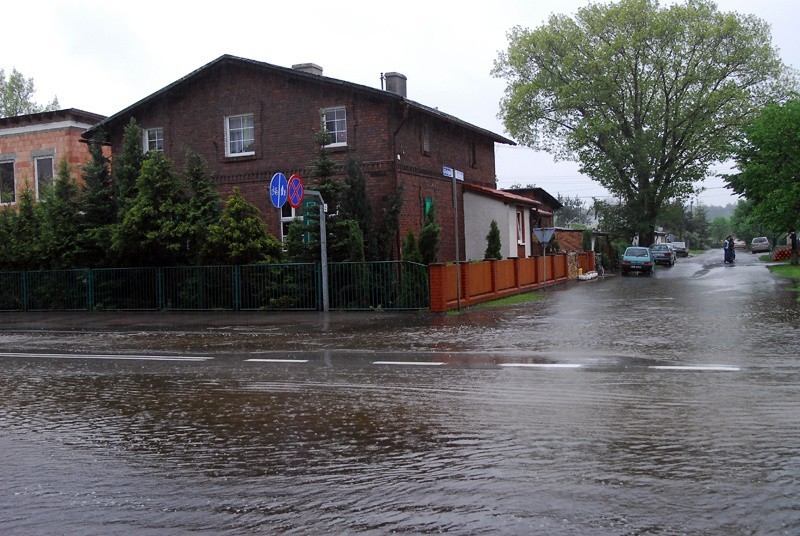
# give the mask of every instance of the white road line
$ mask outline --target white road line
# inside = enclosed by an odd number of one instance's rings
[[[537,363],[503,363],[498,365],[501,367],[512,368],[579,368],[583,365],[579,364],[559,364]]]
[[[57,354],[35,353],[0,353],[0,357],[22,357],[41,358],[64,359],[83,359],[106,360],[137,360],[160,361],[204,361],[211,360],[214,358],[209,356],[178,356],[156,355],[132,355],[74,354]]]
[[[709,365],[687,366],[672,366],[662,365],[660,366],[649,366],[648,368],[660,370],[696,371],[721,371],[736,372],[740,371],[740,367],[717,365]]]
[[[246,362],[252,362],[275,363],[297,363],[299,364],[308,363],[309,360],[305,359],[306,360],[296,359],[279,359],[257,358],[245,359]]]
[[[419,362],[397,361],[375,361],[372,365],[386,365],[409,366],[440,366],[446,363],[440,362]]]

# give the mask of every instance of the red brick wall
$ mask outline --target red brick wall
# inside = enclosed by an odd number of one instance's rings
[[[0,154],[15,154],[14,165],[14,171],[16,186],[16,199],[18,203],[27,181],[31,188],[35,188],[35,172],[32,154],[36,150],[54,149],[54,173],[57,173],[58,165],[63,158],[67,158],[73,178],[77,181],[81,181],[82,165],[90,160],[90,155],[86,144],[80,142],[83,129],[72,127],[47,130],[8,135],[3,135],[3,129],[0,129]]]
[[[495,187],[494,143],[492,139],[431,114],[425,114],[403,102],[328,81],[293,77],[281,72],[237,63],[219,63],[134,110],[135,118],[142,128],[163,127],[166,154],[181,170],[184,148],[190,147],[206,159],[223,195],[228,195],[236,185],[248,201],[258,207],[272,234],[279,234],[278,210],[272,206],[268,192],[269,182],[274,173],[301,174],[307,188],[312,185],[311,166],[317,155],[314,136],[321,127],[320,110],[336,106],[346,107],[348,135],[347,147],[331,149],[332,158],[343,166],[350,154],[363,162],[376,227],[381,224],[383,210],[391,201],[399,184],[405,186],[399,236],[394,247],[398,256],[400,239],[410,228],[418,234],[423,222],[422,204],[425,197],[434,197],[437,208],[437,221],[444,231],[440,260],[454,259],[453,221],[451,180],[442,176],[442,166],[463,170],[466,181]],[[256,146],[254,157],[225,158],[224,116],[245,113],[254,113]],[[130,119],[127,115],[108,126],[115,153],[121,145],[123,130]],[[430,155],[422,155],[421,128],[426,123],[430,131]],[[463,242],[463,227],[459,233]]]

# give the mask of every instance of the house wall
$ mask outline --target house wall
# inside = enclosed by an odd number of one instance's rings
[[[494,200],[468,192],[464,196],[464,218],[467,260],[483,260],[487,244],[486,236],[489,232],[492,219],[496,221],[500,230],[501,250],[504,256],[508,258],[508,250],[510,237],[508,229],[509,223],[509,211],[507,206]]]
[[[312,165],[318,150],[313,139],[321,127],[320,109],[340,106],[346,107],[348,137],[347,146],[330,150],[331,157],[340,165],[336,176],[344,178],[344,165],[350,155],[362,161],[376,229],[380,227],[384,211],[394,199],[397,188],[403,186],[403,201],[399,232],[394,245],[395,256],[399,257],[400,241],[410,228],[417,235],[424,222],[424,198],[432,197],[436,205],[437,222],[442,228],[442,243],[439,260],[455,259],[454,223],[451,180],[442,176],[442,166],[447,166],[464,171],[465,180],[495,187],[494,139],[431,114],[427,114],[390,95],[385,97],[322,78],[294,77],[289,74],[239,62],[223,62],[212,66],[122,114],[107,126],[114,154],[121,151],[124,128],[133,116],[143,129],[161,127],[164,131],[165,154],[182,170],[185,148],[189,147],[206,159],[221,193],[226,197],[237,186],[248,201],[257,207],[272,233],[280,237],[279,211],[270,202],[269,182],[276,172],[301,174],[306,188],[313,186]],[[255,154],[250,157],[225,157],[224,120],[226,115],[253,113],[255,126]],[[430,150],[423,149],[423,129],[427,129]],[[459,223],[462,258],[464,232],[463,223]],[[460,187],[457,193],[459,207],[464,203]]]
[[[486,238],[489,232],[492,220],[496,221],[500,231],[501,245],[501,253],[504,258],[512,258],[519,257],[517,234],[516,205],[510,204],[467,191],[464,195],[464,232],[466,244],[466,260],[482,260],[488,243]],[[524,258],[531,255],[531,244],[528,238],[530,226],[530,212],[527,208],[522,211],[524,220],[525,231]]]
[[[0,127],[0,161],[13,161],[17,204],[27,184],[35,190],[35,176],[34,157],[52,153],[55,175],[60,161],[66,157],[72,175],[76,180],[80,181],[82,165],[91,159],[86,143],[81,143],[81,133],[91,125],[71,122],[56,121],[50,124],[44,123],[13,124]]]

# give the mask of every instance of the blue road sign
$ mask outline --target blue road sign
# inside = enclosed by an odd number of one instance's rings
[[[287,199],[288,191],[288,184],[285,175],[281,173],[277,173],[273,175],[270,184],[270,197],[272,202],[275,207],[280,208],[284,205]]]

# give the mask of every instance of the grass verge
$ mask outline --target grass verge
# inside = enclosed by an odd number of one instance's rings
[[[785,264],[777,264],[768,266],[768,269],[773,273],[780,276],[793,279],[797,284],[792,290],[796,292],[800,292],[800,266],[792,266],[787,263]],[[796,300],[800,301],[800,295]]]
[[[495,300],[485,302],[468,307],[467,309],[492,308],[525,303],[542,301],[543,297],[539,291],[518,294]],[[445,314],[458,314],[462,311],[456,310],[450,310]]]

